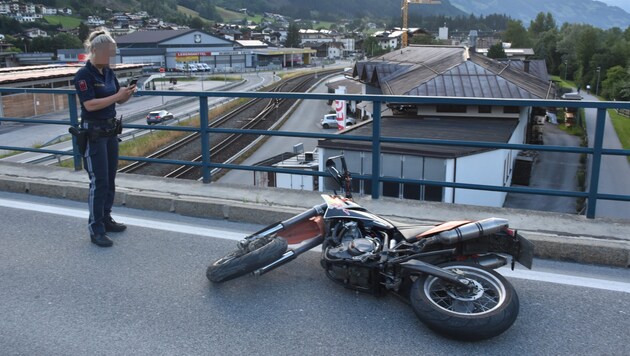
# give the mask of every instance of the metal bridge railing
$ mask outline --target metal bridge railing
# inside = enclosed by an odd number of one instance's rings
[[[435,97],[335,94],[256,92],[201,92],[139,91],[138,96],[160,96],[197,97],[199,101],[200,127],[159,126],[150,126],[155,130],[166,130],[200,132],[202,138],[201,142],[202,162],[196,162],[124,156],[119,156],[122,160],[197,166],[202,168],[202,178],[204,183],[211,182],[211,169],[219,168],[316,176],[326,176],[321,172],[279,168],[216,163],[210,161],[210,135],[214,133],[235,133],[274,136],[284,136],[372,142],[372,175],[355,175],[356,178],[371,180],[371,197],[377,200],[380,196],[380,183],[387,182],[410,183],[443,187],[502,192],[585,198],[588,202],[586,212],[587,218],[594,218],[598,200],[630,201],[630,195],[606,194],[598,192],[602,155],[630,156],[630,150],[603,149],[604,128],[607,109],[630,110],[630,102],[505,99]],[[506,144],[476,141],[458,141],[388,137],[381,136],[381,111],[383,103],[471,105],[481,106],[552,107],[583,108],[593,108],[597,110],[596,125],[592,148],[584,147],[548,146],[525,144]],[[380,168],[381,143],[398,143],[477,147],[518,150],[552,151],[592,155],[592,163],[588,172],[590,179],[587,192],[499,186],[413,179],[401,179],[380,176]],[[210,97],[247,98],[275,98],[282,99],[371,101],[373,105],[373,128],[371,136],[344,135],[300,132],[208,128],[208,101]],[[42,89],[0,88],[0,93],[4,95],[12,93],[65,94],[68,99],[69,120],[49,120],[0,117],[0,123],[7,122],[71,125],[77,127],[79,123],[77,111],[76,91],[68,89]],[[73,155],[75,169],[81,169],[81,158],[73,137],[73,152],[35,148],[0,146],[0,150],[27,151],[58,155]],[[148,125],[125,124],[126,128],[149,129]]]

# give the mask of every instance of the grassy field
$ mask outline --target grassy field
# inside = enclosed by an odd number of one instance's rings
[[[562,80],[559,76],[551,76],[553,82],[558,83],[559,83],[561,88],[564,88],[574,90],[576,87],[575,83],[570,81],[566,81]]]
[[[628,118],[618,114],[613,108],[607,111],[611,117],[613,125],[621,143],[624,149],[630,149],[630,118]],[[630,155],[628,159],[630,162]]]
[[[178,12],[182,13],[188,16],[195,17],[199,17],[199,16],[198,12],[195,11],[185,7],[178,5],[177,8]],[[207,19],[201,18],[205,20]]]
[[[79,27],[82,21],[81,19],[75,17],[65,16],[44,16],[44,19],[49,23],[55,25],[61,24],[64,29],[73,29]]]

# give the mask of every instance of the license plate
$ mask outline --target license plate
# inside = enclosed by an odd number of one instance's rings
[[[516,237],[518,241],[519,249],[517,256],[514,256],[519,263],[531,270],[534,254],[534,246],[532,242],[531,242],[521,235],[517,233]]]

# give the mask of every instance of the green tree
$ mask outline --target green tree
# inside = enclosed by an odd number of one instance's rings
[[[630,87],[630,74],[629,70],[621,66],[615,66],[606,71],[606,79],[602,81],[601,86],[601,92],[603,96],[610,100],[623,100],[621,94],[622,90]]]
[[[204,22],[200,17],[196,16],[190,20],[190,22],[189,26],[194,29],[201,30],[204,26]]]
[[[507,28],[502,37],[504,42],[508,42],[511,43],[513,48],[525,48],[530,46],[530,40],[529,35],[527,31],[520,20],[509,20],[507,26]]]
[[[424,45],[435,44],[439,43],[439,41],[436,41],[433,36],[429,34],[419,33],[414,35],[409,39],[409,43],[414,44]]]
[[[487,57],[495,59],[500,59],[507,58],[507,56],[503,48],[502,43],[498,43],[493,45],[488,49]]]
[[[81,42],[85,42],[87,39],[90,33],[90,29],[86,24],[82,22],[79,26],[78,31],[78,37]]]
[[[52,37],[52,48],[55,53],[60,49],[77,49],[83,47],[83,43],[80,39],[75,36],[65,33],[60,33]]]
[[[363,51],[366,56],[371,57],[379,56],[388,52],[388,49],[383,49],[376,38],[371,36],[368,36],[363,42]]]
[[[299,29],[296,23],[291,23],[288,28],[287,33],[287,37],[285,43],[285,47],[292,48],[299,48],[301,43],[301,37],[300,39]]]
[[[541,12],[537,15],[536,19],[530,22],[529,32],[532,37],[533,38],[545,32],[551,31],[556,29],[556,23],[551,13],[545,14]]]

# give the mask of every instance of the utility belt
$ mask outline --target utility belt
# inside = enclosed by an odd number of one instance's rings
[[[69,133],[76,137],[79,153],[83,156],[87,147],[88,140],[96,140],[102,137],[114,137],[121,133],[122,133],[122,117],[118,119],[114,117],[114,118],[104,120],[100,119],[82,119],[82,123],[97,124],[100,126],[89,125],[88,128],[83,128],[69,127]]]

